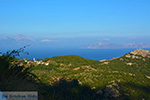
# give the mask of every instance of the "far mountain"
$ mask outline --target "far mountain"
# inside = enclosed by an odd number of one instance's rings
[[[17,46],[30,44],[36,41],[36,40],[30,37],[26,36],[19,34],[21,35],[9,36],[1,37],[0,40],[1,46],[6,47],[13,46],[13,47]]]
[[[123,44],[119,44],[104,42],[98,42],[100,43],[91,44],[83,48],[96,49],[115,49],[128,48],[150,48],[150,44],[146,43],[131,43]]]
[[[10,40],[8,41],[13,41],[17,42],[22,41],[36,41],[34,39],[20,34],[20,35],[13,36],[9,37],[9,36],[1,38],[0,40],[6,41]]]

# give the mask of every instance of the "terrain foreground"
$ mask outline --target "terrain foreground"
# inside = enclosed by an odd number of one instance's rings
[[[63,100],[150,100],[150,51],[149,51],[142,49],[138,49],[136,50],[131,52],[124,55],[124,56],[116,58],[109,60],[98,61],[87,59],[85,59],[79,56],[73,55],[62,56],[49,58],[46,58],[41,61],[31,61],[18,59],[20,66],[24,66],[32,69],[31,73],[36,76],[36,82],[33,82],[29,81],[32,83],[36,83],[36,87],[40,94],[40,99]],[[3,90],[7,90],[5,87],[4,89],[0,89]]]

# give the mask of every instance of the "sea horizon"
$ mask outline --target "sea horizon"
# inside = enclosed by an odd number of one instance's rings
[[[27,49],[24,51],[29,53],[29,55],[21,53],[19,57],[16,58],[18,58],[25,59],[23,58],[31,59],[35,58],[36,59],[41,58],[41,59],[54,57],[57,56],[73,55],[77,55],[87,59],[97,60],[98,61],[106,59],[107,60],[114,58],[120,57],[128,53],[137,49],[140,49],[138,48],[134,48],[118,49],[91,49],[71,48],[44,48],[39,49],[35,48],[29,48],[31,49]],[[150,48],[144,48],[142,49],[150,50]]]

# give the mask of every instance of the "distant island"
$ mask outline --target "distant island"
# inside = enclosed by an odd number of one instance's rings
[[[134,43],[120,44],[111,43],[105,42],[98,42],[100,43],[91,44],[87,46],[86,46],[82,48],[96,49],[117,49],[130,48],[150,48],[150,44],[146,43]]]

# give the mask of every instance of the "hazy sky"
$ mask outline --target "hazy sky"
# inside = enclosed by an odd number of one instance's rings
[[[33,37],[70,37],[74,37],[95,36],[124,36],[128,37],[133,36],[137,37],[144,36],[150,36],[150,0],[0,0],[0,35],[14,35],[21,34]]]

